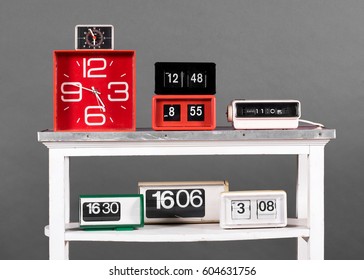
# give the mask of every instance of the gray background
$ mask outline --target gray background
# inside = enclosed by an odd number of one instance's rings
[[[0,259],[48,259],[48,239],[42,231],[48,222],[48,151],[37,139],[37,131],[52,127],[52,51],[58,49],[74,49],[74,25],[84,23],[114,24],[115,30],[115,49],[135,49],[137,53],[137,127],[151,127],[151,102],[154,86],[154,62],[159,61],[211,61],[217,63],[217,126],[228,126],[225,115],[227,103],[236,98],[259,99],[293,98],[302,101],[302,118],[323,123],[328,127],[337,129],[337,140],[330,142],[326,148],[325,183],[325,258],[330,259],[363,259],[364,253],[363,153],[362,144],[364,111],[363,106],[364,64],[364,2],[360,0],[294,0],[176,1],[48,0],[19,1],[1,0],[0,5],[0,132]],[[232,190],[268,188],[284,189],[288,192],[289,216],[294,216],[295,197],[296,163],[294,156],[196,157],[90,158],[71,159],[71,215],[73,221],[78,221],[78,195],[97,193],[136,193],[138,181],[189,180],[229,180]],[[71,259],[295,259],[295,239],[257,241],[184,243],[123,243],[79,242],[71,243],[70,254]]]

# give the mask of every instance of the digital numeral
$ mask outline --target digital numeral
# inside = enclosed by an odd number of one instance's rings
[[[277,212],[276,205],[276,200],[270,199],[272,200],[257,200],[257,206],[258,212],[257,210],[258,219],[275,219],[276,217]]]
[[[173,105],[167,104],[169,105],[164,105],[163,114],[163,120],[166,121],[180,121],[180,116],[181,106],[179,105]]]
[[[86,221],[116,221],[120,220],[121,216],[121,203],[116,201],[112,201],[108,202],[93,202],[83,203],[82,210],[83,208],[83,220]]]
[[[202,189],[172,189],[168,190],[146,190],[146,214],[148,218],[165,218],[188,217],[203,217],[205,214],[205,191]]]
[[[86,204],[86,208],[88,209],[88,214],[98,215],[99,214],[102,212],[104,214],[115,214],[119,212],[120,207],[118,202],[109,202],[101,203],[95,202],[93,203],[91,202]]]
[[[168,190],[166,191],[158,191],[154,194],[151,196],[156,198],[157,206],[156,208],[159,209],[163,208],[166,209],[170,209],[174,207],[176,203],[176,205],[181,208],[185,208],[189,206],[190,205],[193,207],[197,208],[202,206],[203,202],[202,195],[201,197],[202,193],[200,190],[194,190],[189,193],[187,190],[178,190],[175,197],[173,192]]]
[[[251,201],[249,200],[234,200],[232,201],[231,202],[231,211],[232,217],[230,217],[234,220],[243,219],[250,219],[251,217]]]
[[[204,105],[202,104],[198,104],[194,105],[188,105],[188,121],[204,121]]]
[[[251,201],[249,200],[232,200],[231,203],[231,217],[233,220],[244,219],[251,219]],[[257,200],[256,203],[257,208],[257,212],[256,217],[259,219],[275,219],[276,217],[277,212],[276,207],[276,201],[274,200]]]
[[[206,73],[194,72],[187,72],[188,86],[192,88],[205,88],[207,85],[207,79],[206,81],[207,76]]]
[[[175,87],[183,87],[183,72],[165,72],[164,84],[166,87],[170,87],[174,88]]]

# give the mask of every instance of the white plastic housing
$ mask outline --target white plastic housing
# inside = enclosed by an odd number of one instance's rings
[[[96,197],[98,196],[80,197],[79,201],[79,205],[80,227],[113,227],[131,225],[139,225],[143,224],[142,210],[141,199],[139,196],[117,196],[115,195],[105,196]],[[101,205],[108,202],[116,202],[120,203],[120,220],[106,221],[101,220],[97,221],[86,221],[83,219],[84,215],[82,207],[84,203],[98,203]],[[100,208],[97,210],[102,211],[102,209]]]
[[[292,129],[297,128],[299,123],[299,119],[301,116],[301,103],[297,100],[235,100],[227,107],[227,116],[228,122],[232,122],[235,129]],[[237,104],[242,103],[291,103],[295,101],[298,105],[298,116],[294,117],[237,117]]]
[[[225,229],[232,228],[251,228],[274,227],[283,227],[287,225],[287,200],[285,191],[281,190],[258,190],[256,191],[241,191],[225,192],[221,194],[220,209],[220,227]]]

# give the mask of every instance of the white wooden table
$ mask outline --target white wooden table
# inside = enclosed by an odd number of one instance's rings
[[[38,141],[43,143],[49,150],[49,225],[45,227],[45,233],[49,238],[49,259],[69,259],[69,241],[111,241],[134,242],[180,242],[246,240],[258,239],[297,238],[297,259],[324,259],[324,147],[330,140],[335,138],[336,131],[332,129],[319,129],[309,126],[291,130],[234,130],[230,128],[222,128],[211,131],[161,131],[139,130],[135,132],[91,133],[80,133],[43,131],[38,133]],[[246,229],[223,230],[216,224],[146,225],[142,228],[131,232],[105,231],[86,231],[79,229],[78,223],[70,223],[70,196],[69,163],[70,157],[102,156],[146,156],[187,155],[297,155],[298,161],[297,184],[296,217],[288,219],[288,226],[284,228]]]

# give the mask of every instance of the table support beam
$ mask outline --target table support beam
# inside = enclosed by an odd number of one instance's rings
[[[69,253],[69,244],[65,240],[66,223],[69,223],[70,218],[69,211],[69,157],[65,157],[60,151],[51,149],[49,152],[49,227],[50,231],[49,238],[49,257],[51,260],[56,259],[68,259]]]

